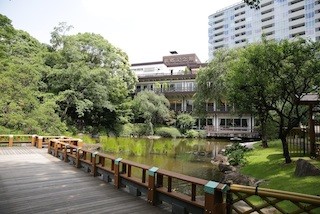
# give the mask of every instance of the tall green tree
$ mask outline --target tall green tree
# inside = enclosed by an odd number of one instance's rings
[[[293,41],[284,40],[280,42],[270,41],[265,40],[261,43],[246,48],[240,55],[240,60],[234,62],[232,72],[228,81],[228,93],[232,100],[240,105],[243,109],[247,109],[266,117],[268,113],[278,125],[279,138],[282,140],[283,152],[286,164],[291,162],[286,138],[291,129],[299,124],[306,115],[307,111],[305,107],[299,105],[297,100],[307,93],[313,93],[318,91],[319,87],[320,73],[319,74],[320,64],[318,57],[320,49],[320,44],[317,42],[308,41],[301,39]]]
[[[148,125],[150,134],[153,135],[153,128],[154,124],[159,124],[172,123],[172,115],[169,108],[170,104],[168,100],[165,96],[161,94],[159,95],[152,91],[150,91],[146,90],[146,91],[139,92],[134,98],[132,102],[132,107],[134,115],[134,117],[137,121],[142,120]]]
[[[112,45],[100,35],[89,33],[80,33],[76,35],[67,35],[66,31],[71,28],[63,24],[55,28],[52,34],[52,41],[51,51],[46,58],[46,65],[50,66],[51,68],[42,79],[46,84],[46,91],[54,94],[59,97],[58,102],[60,109],[60,114],[63,119],[67,121],[69,125],[75,126],[79,129],[85,129],[86,126],[93,126],[96,130],[105,129],[113,130],[115,123],[121,122],[125,122],[129,119],[130,111],[128,103],[133,92],[136,81],[136,76],[130,69],[127,55],[119,49]]]
[[[0,100],[0,128],[13,132],[17,132],[31,134],[59,134],[65,132],[66,127],[61,121],[59,117],[56,113],[57,107],[52,99],[47,94],[40,92],[41,84],[41,75],[45,68],[43,60],[43,56],[46,52],[46,48],[24,31],[16,30],[12,27],[11,22],[7,17],[0,15],[1,28],[0,31],[0,37],[2,41],[0,47],[1,56],[0,59],[0,89],[1,93]]]

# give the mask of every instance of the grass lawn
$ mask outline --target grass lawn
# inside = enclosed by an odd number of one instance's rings
[[[269,142],[269,148],[262,148],[259,143],[255,144],[252,151],[247,152],[245,156],[248,162],[245,166],[241,168],[241,173],[250,176],[254,177],[258,179],[262,179],[266,181],[260,184],[260,187],[301,193],[313,195],[320,195],[320,176],[296,177],[294,175],[296,165],[296,161],[300,158],[306,159],[316,166],[320,168],[320,161],[311,159],[308,157],[292,157],[292,163],[286,165],[282,153],[282,145],[280,139],[275,141]]]

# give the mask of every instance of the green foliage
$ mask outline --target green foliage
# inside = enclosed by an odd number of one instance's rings
[[[198,138],[199,136],[199,132],[197,130],[189,129],[191,130],[187,130],[185,133],[185,136],[188,138]]]
[[[176,123],[178,128],[180,129],[182,133],[185,133],[187,129],[188,129],[192,128],[193,124],[194,126],[195,120],[190,114],[184,113],[182,113],[177,116],[177,118]]]
[[[243,146],[238,143],[233,143],[232,145],[226,148],[225,153],[228,158],[229,163],[234,166],[241,165],[245,165],[247,162],[246,158],[244,157],[244,153],[251,150],[244,146]]]
[[[250,176],[267,181],[260,184],[261,187],[274,189],[279,190],[287,191],[296,192],[313,195],[319,195],[319,189],[314,187],[317,186],[319,182],[319,176],[315,176],[299,177],[294,176],[295,167],[296,167],[295,161],[302,157],[292,157],[293,162],[289,164],[284,164],[283,161],[282,146],[280,140],[278,140],[269,142],[269,148],[261,148],[259,144],[255,144],[255,148],[244,155],[250,164],[241,167],[241,173]],[[303,157],[318,168],[320,167],[320,162],[316,160],[312,159],[308,157]]]
[[[205,130],[201,130],[197,131],[199,132],[199,137],[202,138],[206,138],[207,136],[207,131]]]
[[[268,41],[264,39],[262,43],[258,44],[252,44],[241,50],[237,59],[232,62],[232,72],[228,72],[227,87],[228,99],[236,104],[237,108],[243,111],[251,112],[259,117],[261,124],[265,125],[270,118],[278,124],[278,130],[279,136],[282,140],[286,162],[291,162],[285,138],[289,131],[294,127],[299,125],[306,115],[307,111],[306,107],[300,105],[296,101],[307,93],[316,93],[319,89],[320,73],[318,72],[320,68],[320,63],[318,59],[318,54],[320,50],[320,43],[302,39],[298,39],[293,41],[284,40],[280,42]],[[266,134],[267,127],[262,127],[263,139]]]
[[[260,0],[243,0],[243,2],[247,4],[249,6],[251,7],[249,8],[255,9],[259,9],[260,7]]]
[[[197,72],[196,81],[197,87],[196,92],[194,96],[194,102],[195,112],[199,115],[204,115],[206,114],[204,106],[206,102],[211,101],[219,101],[225,99],[225,93],[227,89],[226,82],[225,80],[228,72],[230,71],[230,63],[237,58],[237,51],[233,50],[219,49],[215,54],[214,59],[205,67],[201,69]]]
[[[128,123],[123,125],[122,124],[121,129],[119,133],[119,136],[124,137],[139,136],[143,136],[148,135],[148,126],[146,124],[142,123],[137,123],[131,124],[133,123]]]
[[[156,124],[168,124],[172,123],[172,115],[170,110],[169,109],[170,104],[167,98],[163,95],[159,95],[152,91],[142,91],[137,94],[134,98],[132,102],[132,108],[135,120],[138,121],[142,121],[146,124],[148,125],[148,134],[153,134],[153,125]]]
[[[161,128],[156,128],[155,130],[155,134],[163,137],[173,137],[171,138],[181,137],[181,135],[178,129],[177,129],[173,127],[159,127]]]
[[[28,134],[60,134],[66,131],[66,126],[61,121],[59,117],[56,113],[58,109],[52,96],[41,91],[42,84],[41,80],[42,74],[46,67],[43,62],[43,57],[47,51],[46,47],[41,44],[24,31],[16,30],[11,26],[11,21],[5,17],[1,15],[0,19],[1,25],[0,36],[2,41],[0,46],[1,50],[0,65],[1,74],[0,83],[0,90],[3,94],[0,98],[0,126],[11,132],[16,132]],[[2,55],[3,51],[6,53]]]
[[[131,111],[129,103],[130,99],[130,94],[133,92],[136,81],[136,77],[130,69],[127,55],[119,49],[113,46],[106,40],[102,36],[97,34],[85,33],[74,35],[65,35],[70,28],[66,23],[60,23],[60,26],[56,27],[52,33],[52,46],[49,53],[46,55],[45,62],[50,67],[42,79],[46,86],[46,92],[52,93],[58,98],[58,102],[60,109],[59,113],[62,118],[67,121],[69,125],[76,126],[79,130],[84,130],[86,126],[92,126],[96,130],[102,131],[106,129],[115,132],[117,128],[115,124],[128,122],[131,116]]]

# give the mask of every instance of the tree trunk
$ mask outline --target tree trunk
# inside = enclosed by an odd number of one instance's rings
[[[289,153],[288,144],[286,140],[286,135],[285,135],[282,133],[281,132],[281,136],[280,138],[282,142],[283,152],[284,157],[285,159],[285,163],[288,164],[292,162],[291,158]]]
[[[262,146],[264,148],[268,148],[268,145],[267,140],[268,142],[267,133],[267,126],[266,121],[262,121],[261,126],[261,130]]]

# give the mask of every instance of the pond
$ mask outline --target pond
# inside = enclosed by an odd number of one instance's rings
[[[162,138],[158,139],[138,138],[121,138],[107,137],[101,136],[98,141],[101,145],[103,152],[109,154],[153,167],[153,166],[164,169],[191,176],[209,180],[215,180],[219,179],[219,175],[216,174],[217,169],[210,161],[220,150],[225,148],[231,142],[226,140],[208,139],[170,139]]]

